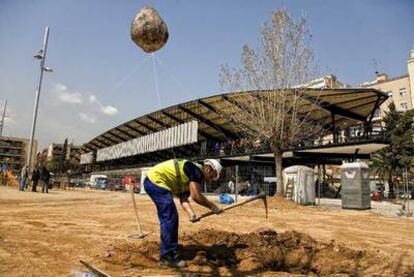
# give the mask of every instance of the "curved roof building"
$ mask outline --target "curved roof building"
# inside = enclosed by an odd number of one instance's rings
[[[269,91],[228,93],[198,99],[168,107],[133,119],[109,130],[99,135],[83,145],[81,149],[81,164],[92,163],[101,169],[117,168],[149,165],[173,157],[201,158],[224,154],[227,157],[240,155],[231,149],[233,142],[243,138],[243,134],[237,124],[230,118],[225,111],[237,109],[238,103],[248,96],[256,94],[274,94],[281,93],[277,90],[267,90]],[[323,89],[301,88],[301,97],[305,100],[300,108],[315,106],[313,110],[309,115],[327,130],[339,130],[362,123],[369,123],[375,111],[388,97],[379,90],[369,88]],[[252,150],[254,154],[265,153],[269,149],[260,148]],[[245,111],[239,106],[240,113]]]

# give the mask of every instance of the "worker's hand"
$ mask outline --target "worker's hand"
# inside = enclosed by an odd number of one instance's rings
[[[225,211],[221,208],[215,205],[211,208],[211,211],[215,214],[220,214],[224,212]]]
[[[192,214],[194,215],[189,216],[189,220],[193,223],[200,221],[200,216],[199,218],[196,214]]]

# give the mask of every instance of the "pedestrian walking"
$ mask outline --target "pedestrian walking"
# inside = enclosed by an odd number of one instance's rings
[[[42,186],[42,193],[48,193],[48,189],[50,177],[50,173],[46,168],[45,166],[42,166],[40,172],[40,179]]]
[[[38,168],[37,167],[33,170],[32,175],[32,192],[37,192],[37,188],[36,190],[40,177],[40,172]]]
[[[20,178],[19,190],[22,191],[24,191],[27,187],[28,171],[28,166],[26,165],[24,165],[21,171]]]

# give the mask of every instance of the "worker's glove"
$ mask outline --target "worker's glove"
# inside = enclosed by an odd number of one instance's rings
[[[199,217],[195,214],[194,214],[190,216],[189,215],[189,219],[192,223],[200,221],[200,217]]]
[[[211,208],[211,211],[215,214],[220,214],[224,212],[223,209],[215,205]]]

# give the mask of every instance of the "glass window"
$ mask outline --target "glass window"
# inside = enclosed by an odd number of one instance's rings
[[[399,91],[400,96],[405,96],[406,92],[406,88],[404,87],[405,88],[400,88]]]
[[[407,103],[401,103],[400,106],[402,110],[407,110],[408,106],[407,108]]]

